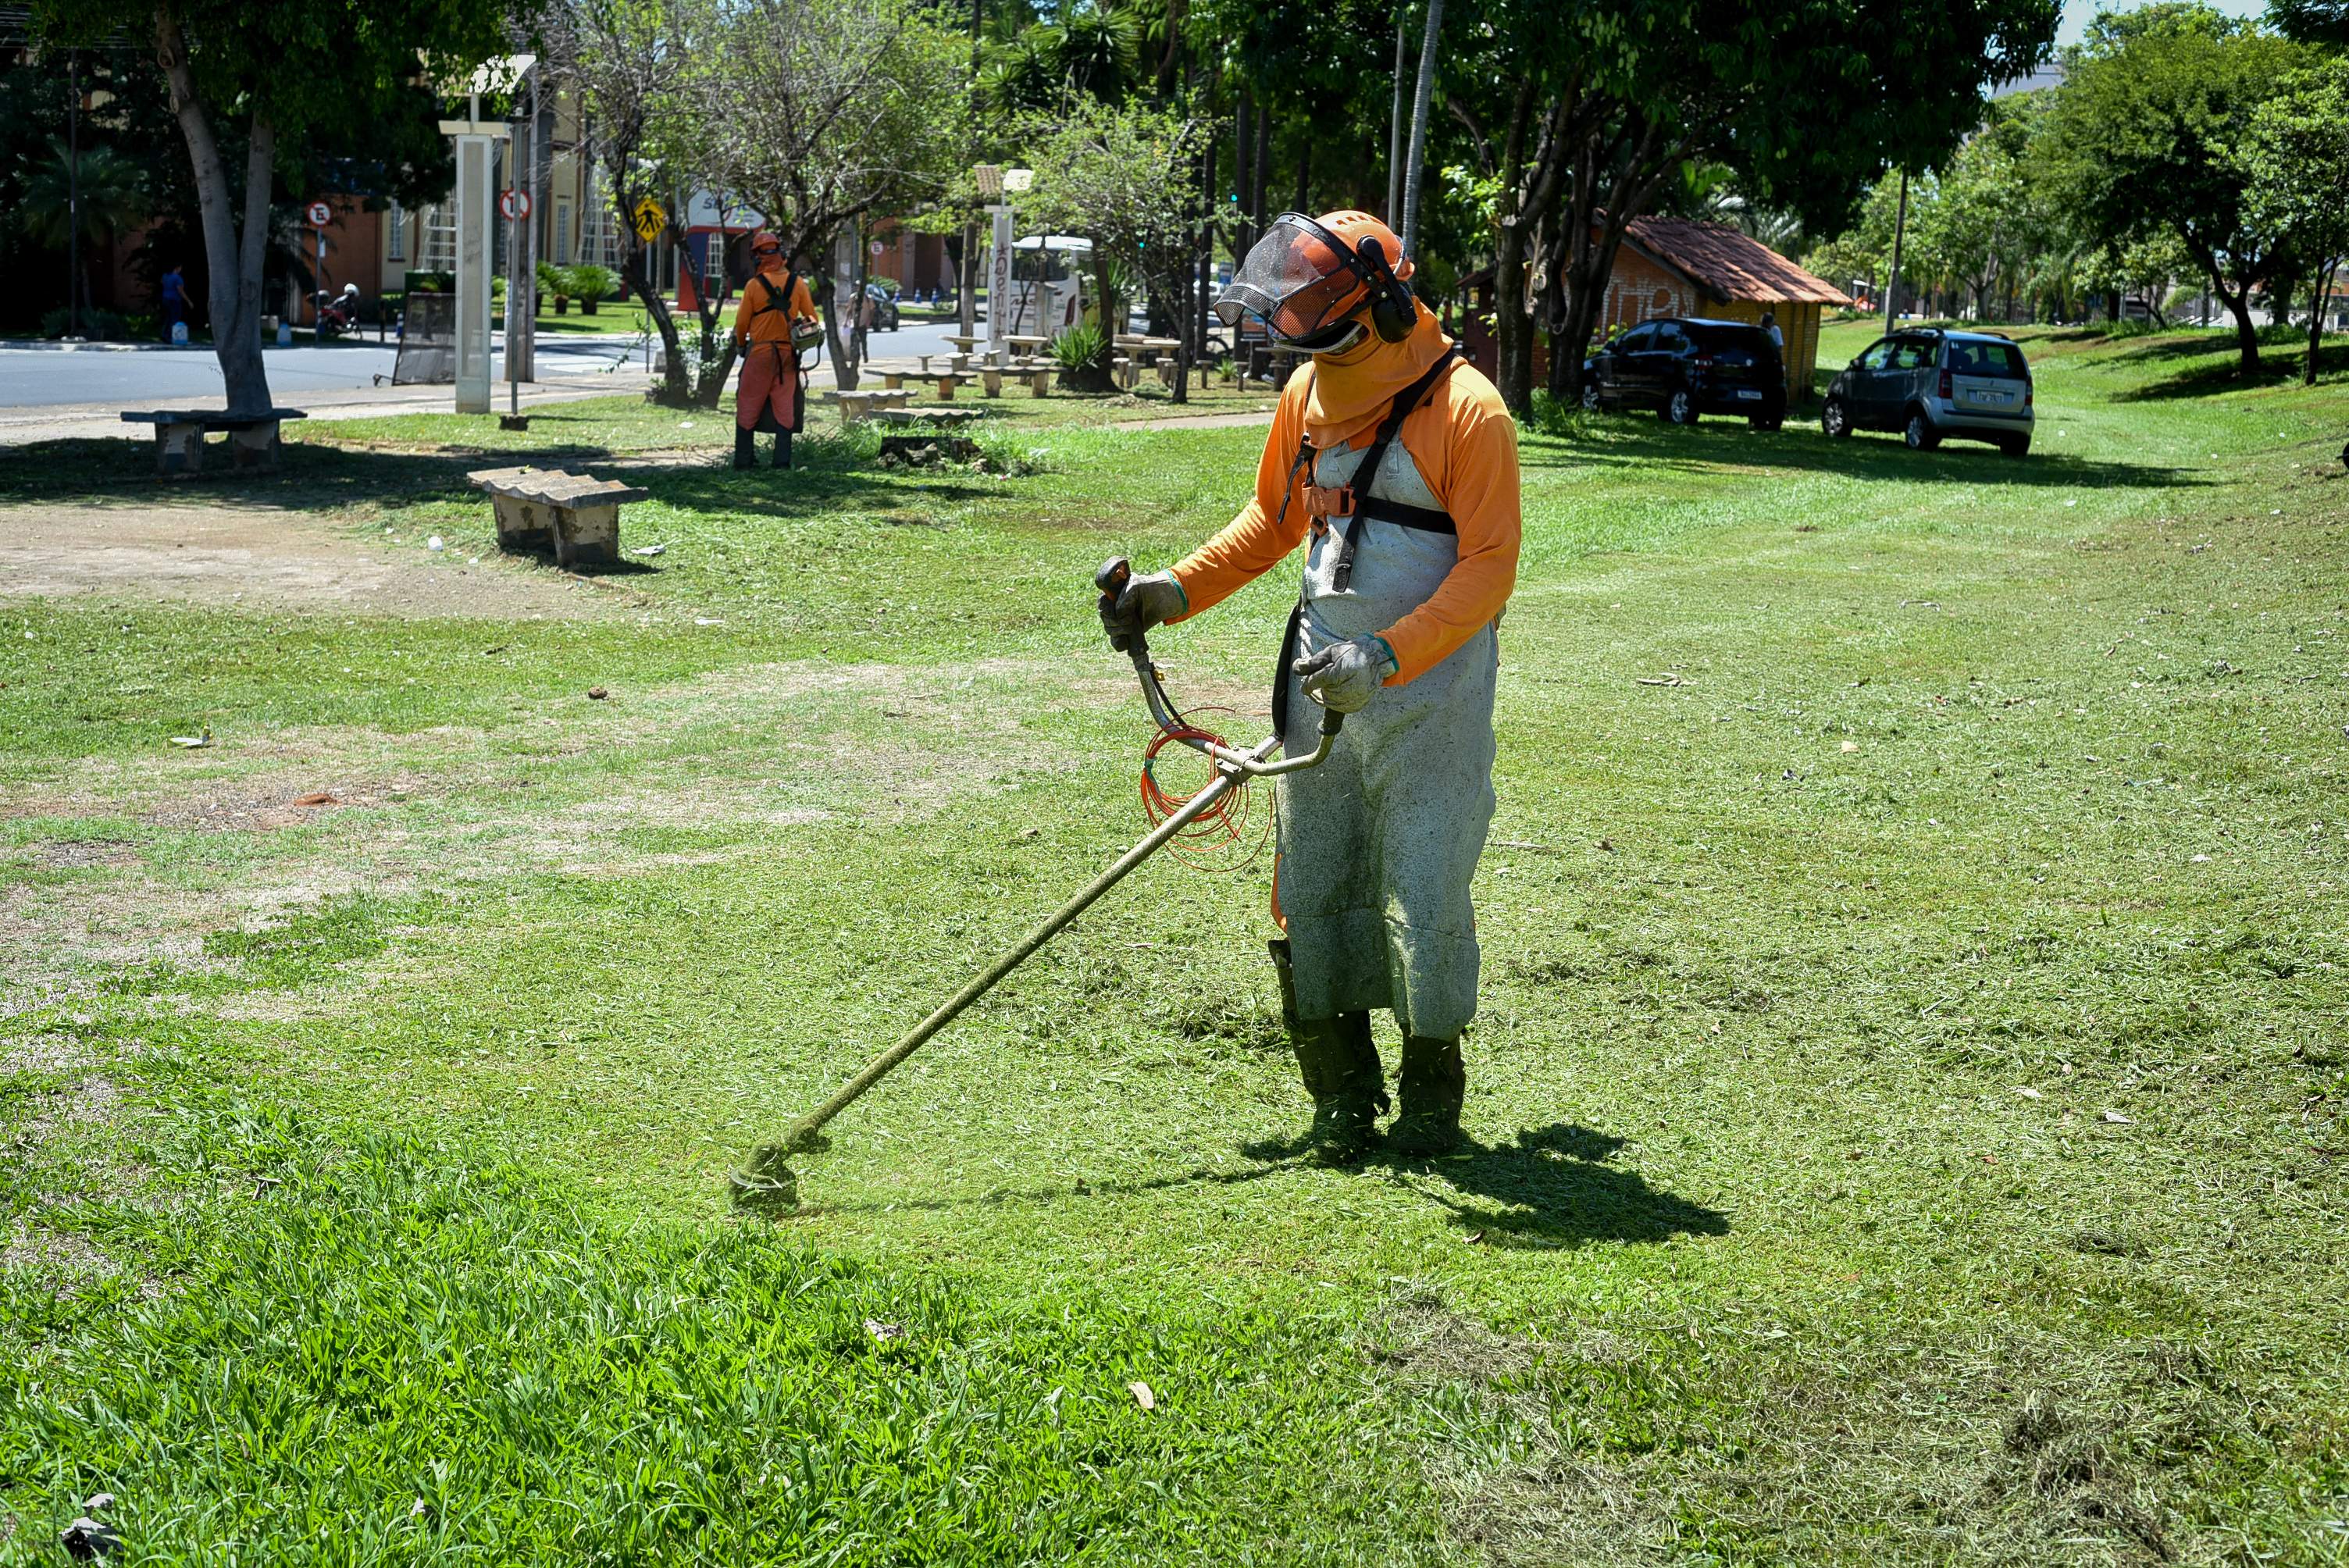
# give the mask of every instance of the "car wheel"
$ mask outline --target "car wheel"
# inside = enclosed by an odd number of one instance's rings
[[[1602,405],[1600,389],[1595,381],[1587,381],[1581,392],[1581,406],[1586,412],[1599,412]]]
[[[1826,402],[1821,418],[1822,429],[1828,438],[1838,439],[1848,438],[1854,431],[1846,405],[1838,398],[1830,398]]]
[[[1940,438],[1922,410],[1911,410],[1905,428],[1906,444],[1913,450],[1929,451],[1938,448]]]
[[[2006,456],[2018,458],[2027,455],[2031,447],[2031,439],[2028,436],[2002,437],[1998,443],[2001,451]]]
[[[1690,394],[1684,387],[1671,392],[1662,407],[1661,413],[1665,421],[1675,426],[1691,426],[1697,423],[1699,417]]]

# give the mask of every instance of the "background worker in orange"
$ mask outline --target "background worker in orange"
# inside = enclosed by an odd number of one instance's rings
[[[802,426],[803,389],[797,356],[796,336],[819,320],[809,287],[788,267],[779,238],[763,230],[753,236],[750,247],[757,273],[744,287],[733,328],[742,362],[737,397],[737,435],[733,466],[738,469],[755,468],[754,433],[773,430],[773,467],[791,468],[792,435]]]
[[[1250,501],[1225,530],[1169,572],[1133,578],[1103,616],[1112,631],[1180,620],[1212,606],[1308,542],[1301,593],[1283,648],[1274,717],[1290,755],[1313,749],[1318,725],[1305,696],[1351,716],[1326,762],[1278,782],[1275,912],[1288,935],[1271,945],[1295,1052],[1316,1113],[1308,1141],[1329,1161],[1357,1161],[1372,1149],[1387,1096],[1368,1010],[1391,1007],[1404,1037],[1391,1144],[1402,1153],[1433,1153],[1458,1144],[1465,1077],[1459,1039],[1475,1009],[1479,961],[1469,888],[1494,810],[1495,621],[1514,587],[1521,528],[1516,428],[1495,387],[1464,359],[1404,284],[1413,270],[1386,223],[1348,210],[1320,217],[1284,212],[1250,252],[1216,308],[1228,325],[1257,315],[1274,337],[1313,355],[1283,391]]]

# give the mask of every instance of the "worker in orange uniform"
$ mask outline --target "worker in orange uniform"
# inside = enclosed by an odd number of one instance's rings
[[[1404,1037],[1389,1147],[1416,1156],[1458,1146],[1466,1078],[1459,1041],[1475,1013],[1480,960],[1469,889],[1494,810],[1495,623],[1515,584],[1521,529],[1516,428],[1500,397],[1406,287],[1413,269],[1388,225],[1362,211],[1282,214],[1251,250],[1215,308],[1228,325],[1257,315],[1276,341],[1310,352],[1310,364],[1287,383],[1258,467],[1254,497],[1227,527],[1169,572],[1134,577],[1102,614],[1112,634],[1184,619],[1211,607],[1308,542],[1299,601],[1288,622],[1274,698],[1276,727],[1292,756],[1314,749],[1318,722],[1301,697],[1351,716],[1327,762],[1279,780],[1274,913],[1287,935],[1270,944],[1295,1053],[1316,1113],[1307,1141],[1325,1161],[1350,1164],[1372,1151],[1388,1099],[1368,1011],[1392,1008]]]
[[[771,232],[760,231],[750,243],[756,273],[744,287],[733,328],[742,361],[737,397],[737,434],[733,466],[739,469],[755,468],[754,434],[763,429],[774,432],[772,466],[782,469],[792,467],[792,437],[803,424],[803,378],[798,365],[796,340],[804,329],[812,328],[819,320],[810,290],[787,264],[781,241]]]

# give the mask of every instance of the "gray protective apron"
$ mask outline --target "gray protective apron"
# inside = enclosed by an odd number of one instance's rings
[[[1491,781],[1497,640],[1491,624],[1407,686],[1383,686],[1346,724],[1326,763],[1278,781],[1277,894],[1290,944],[1299,1016],[1309,1021],[1388,1006],[1406,1034],[1438,1039],[1457,1037],[1475,1015],[1480,957],[1469,890],[1495,803]],[[1330,489],[1349,485],[1371,449],[1383,448],[1370,487],[1354,485],[1361,516],[1315,520],[1290,648],[1284,652],[1276,704],[1288,755],[1303,755],[1315,748],[1320,707],[1299,690],[1293,660],[1358,635],[1380,634],[1430,599],[1458,562],[1458,546],[1447,515],[1400,440],[1373,441],[1371,448],[1314,452],[1314,483]],[[1392,512],[1437,526],[1411,526],[1376,515],[1382,499]]]

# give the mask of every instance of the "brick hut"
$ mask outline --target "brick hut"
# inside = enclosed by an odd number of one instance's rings
[[[1640,322],[1661,316],[1693,316],[1758,323],[1764,311],[1773,312],[1783,335],[1790,403],[1811,397],[1823,309],[1853,304],[1847,295],[1733,226],[1649,215],[1628,224],[1596,323],[1595,343]],[[1490,311],[1491,272],[1464,279],[1471,311],[1458,333],[1472,359],[1490,374],[1495,363],[1492,336],[1484,318]],[[1537,346],[1537,379],[1547,374],[1547,344]]]

